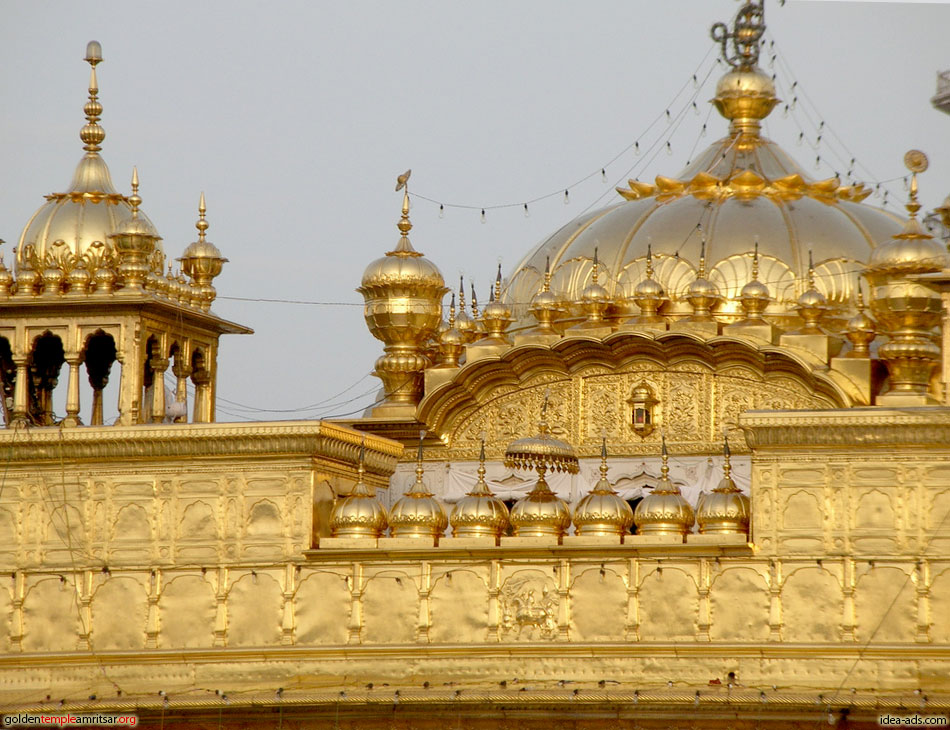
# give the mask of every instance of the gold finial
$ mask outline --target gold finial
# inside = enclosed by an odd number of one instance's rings
[[[199,212],[199,219],[196,223],[195,226],[199,232],[198,237],[198,241],[203,243],[206,239],[206,232],[209,227],[209,224],[206,220],[206,209],[205,196],[203,192],[200,193],[198,212]]]
[[[496,278],[494,286],[494,301],[500,301],[501,299],[502,268],[501,262],[499,260],[497,271]]]
[[[404,173],[397,177],[397,183],[395,189],[396,192],[403,190],[404,194],[402,206],[402,215],[398,227],[403,236],[406,236],[413,226],[409,220],[409,199],[408,182],[411,175],[411,168]]]
[[[550,256],[547,256],[542,288],[542,292],[550,292],[551,275],[550,266]]]
[[[98,100],[98,85],[96,71],[96,65],[102,61],[101,45],[96,41],[90,41],[87,45],[85,60],[91,67],[88,91],[89,97],[84,107],[84,112],[86,119],[86,123],[81,130],[80,135],[81,140],[87,153],[94,154],[100,150],[105,137],[105,131],[98,123],[103,111],[102,105]]]
[[[697,277],[699,279],[706,279],[706,240],[705,233],[702,231],[701,242],[701,248],[699,265],[699,269]]]
[[[362,483],[365,472],[365,435],[361,440],[358,462],[358,481]]]
[[[646,279],[653,279],[654,275],[653,263],[652,254],[652,241],[648,241],[648,245],[646,261]]]
[[[464,282],[464,278],[462,274],[460,274],[459,299],[459,311],[464,312],[465,308],[465,297]]]
[[[486,458],[485,447],[485,440],[483,436],[480,440],[479,464],[477,472],[479,484],[480,483],[484,482],[486,471],[485,462]]]
[[[604,435],[602,438],[601,461],[600,470],[601,478],[606,481],[607,478],[608,469],[607,462],[607,455],[606,438]]]
[[[455,296],[454,291],[451,295],[448,324],[449,330],[455,327],[456,312],[455,303]]]
[[[479,314],[477,298],[474,282],[471,282],[471,308],[473,319],[478,320],[480,316]]]
[[[813,262],[813,251],[809,248],[809,263],[807,277],[808,289],[815,289],[815,274]]]
[[[757,282],[759,274],[759,245],[758,238],[756,238],[754,244],[754,248],[752,266],[752,280]]]
[[[727,432],[722,435],[724,439],[723,454],[723,472],[726,479],[730,478],[731,472],[731,466],[730,461],[731,453],[729,445]]]
[[[417,482],[421,482],[424,473],[423,460],[423,445],[425,434],[425,430],[420,430],[419,435],[419,440],[417,452],[417,463],[415,472],[417,477]]]
[[[908,170],[912,172],[912,176],[910,186],[910,198],[909,202],[906,206],[911,218],[916,219],[917,212],[919,211],[921,206],[918,201],[917,197],[918,191],[917,174],[924,172],[929,168],[929,161],[925,153],[919,150],[913,149],[907,152],[904,157],[904,163]]]
[[[142,201],[141,197],[138,195],[139,181],[137,171],[137,167],[133,166],[133,170],[131,182],[132,193],[128,200],[132,209],[131,214],[133,219],[138,218],[138,208]]]
[[[598,247],[595,247],[594,255],[593,259],[592,280],[594,284],[598,284],[599,272]]]
[[[669,456],[665,438],[665,434],[661,434],[661,480],[668,480],[669,470],[668,460]]]
[[[754,67],[758,62],[760,49],[759,44],[765,30],[764,13],[764,0],[749,0],[740,9],[735,18],[732,32],[725,23],[717,22],[711,27],[711,38],[721,45],[721,55],[723,60],[735,69],[748,69]],[[731,54],[728,45],[732,41],[733,50]]]

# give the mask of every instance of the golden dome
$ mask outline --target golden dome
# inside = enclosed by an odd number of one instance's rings
[[[463,352],[466,341],[464,336],[458,329],[455,308],[455,300],[453,292],[450,307],[449,318],[446,329],[440,333],[438,349],[439,353],[439,364],[443,367],[459,367],[459,358]]]
[[[181,264],[182,271],[192,279],[199,292],[200,306],[207,310],[215,297],[216,293],[211,281],[220,274],[224,263],[228,262],[217,247],[206,240],[206,232],[209,226],[206,217],[206,207],[204,194],[202,191],[199,201],[199,218],[195,225],[198,231],[198,240],[189,245],[178,260]]]
[[[717,487],[709,493],[702,493],[699,498],[696,522],[701,534],[741,534],[748,535],[750,516],[750,499],[738,489],[731,477],[730,452],[727,437],[724,441],[723,456],[724,454],[723,477]]]
[[[99,154],[106,134],[99,123],[103,108],[98,99],[96,65],[102,61],[100,44],[92,40],[87,47],[86,61],[91,65],[89,99],[84,107],[87,122],[80,133],[85,152],[66,191],[47,195],[47,202],[37,210],[22,231],[16,251],[14,267],[17,272],[32,267],[28,259],[34,256],[42,262],[55,246],[63,242],[74,257],[84,256],[94,245],[103,246],[122,221],[131,218],[131,205],[129,200],[117,192],[112,182],[108,167]],[[143,233],[155,236],[159,242],[158,233],[143,212],[139,211],[137,224]],[[161,245],[156,243],[157,250],[161,253]]]
[[[421,432],[417,458],[416,479],[410,490],[394,503],[389,512],[389,526],[393,537],[426,538],[436,540],[444,533],[449,522],[441,505],[427,488],[423,480],[424,472],[422,457],[422,440],[425,432]]]
[[[132,194],[129,198],[131,209],[129,217],[119,222],[114,232],[109,234],[107,238],[111,244],[118,258],[117,272],[124,289],[141,291],[146,282],[152,267],[151,257],[160,238],[149,222],[139,217],[139,206],[141,199],[138,194],[138,180],[137,171],[133,167],[132,184]],[[49,286],[48,279],[45,284]]]
[[[760,320],[772,299],[768,287],[759,280],[759,266],[758,243],[756,240],[754,248],[752,263],[751,280],[742,287],[739,298],[747,320]]]
[[[669,479],[668,452],[664,436],[662,440],[662,464],[660,481],[650,494],[642,499],[635,510],[634,519],[637,529],[637,534],[679,535],[684,536],[692,531],[694,520],[694,510],[683,497],[679,489]]]
[[[634,518],[633,511],[628,503],[616,493],[607,478],[607,461],[606,440],[603,441],[600,470],[601,475],[600,479],[591,491],[580,500],[575,507],[573,520],[577,535],[588,535],[603,536],[628,534]]]
[[[549,470],[574,474],[578,473],[578,459],[572,447],[550,435],[545,418],[548,400],[547,393],[543,403],[538,436],[519,439],[511,443],[506,450],[505,465],[510,468],[536,470],[538,474],[538,479],[532,491],[513,506],[510,515],[510,520],[515,536],[544,536],[555,535],[560,538],[571,525],[571,516],[567,505],[551,491],[544,477],[545,473]]]
[[[376,361],[375,373],[383,382],[386,399],[374,412],[384,413],[394,408],[405,415],[418,403],[422,393],[422,373],[431,364],[423,351],[425,345],[437,331],[442,321],[442,299],[447,290],[442,275],[435,265],[412,247],[408,235],[412,227],[409,217],[409,198],[407,184],[411,170],[398,178],[396,190],[404,190],[401,218],[397,225],[401,235],[396,248],[368,265],[357,290],[364,298],[364,318],[372,335],[383,342],[385,354]]]
[[[378,538],[386,532],[388,522],[386,510],[376,497],[373,492],[364,482],[365,469],[364,462],[364,448],[361,447],[357,482],[350,494],[346,498],[336,500],[332,508],[329,523],[332,537]]]
[[[858,287],[857,313],[846,324],[846,336],[852,345],[852,351],[845,356],[854,357],[869,357],[869,346],[876,336],[876,322],[865,313],[865,308],[862,288],[859,280]]]
[[[506,331],[512,320],[510,308],[504,303],[501,297],[501,264],[499,264],[495,282],[489,302],[482,311],[482,322],[485,330],[484,339],[489,341],[508,342]]]
[[[498,538],[505,533],[509,524],[509,512],[504,502],[492,493],[485,480],[485,450],[483,439],[479,459],[478,476],[476,484],[470,492],[456,503],[451,512],[449,520],[455,537],[483,537],[490,536]]]
[[[580,300],[594,248],[599,248],[600,261],[613,275],[602,283],[612,301],[607,317],[623,313],[644,276],[646,248],[651,240],[655,276],[671,301],[663,307],[663,315],[689,315],[689,287],[697,278],[701,240],[696,222],[700,222],[706,243],[707,279],[723,298],[713,316],[726,323],[741,317],[741,288],[751,280],[749,253],[753,239],[758,235],[762,273],[774,299],[767,316],[778,324],[793,324],[800,282],[806,279],[808,248],[822,253],[815,266],[819,291],[827,298],[835,323],[843,324],[853,310],[853,271],[868,261],[876,244],[899,231],[902,221],[896,216],[862,202],[873,192],[862,184],[845,185],[837,178],[813,180],[780,147],[760,134],[759,123],[777,103],[771,78],[754,66],[758,51],[751,44],[719,84],[713,102],[730,122],[729,134],[695,156],[676,176],[659,175],[652,181],[629,180],[629,187],[617,188],[624,201],[604,209],[583,214],[530,251],[513,270],[504,296],[514,309],[515,327],[530,326],[527,303],[537,290],[546,259],[550,257],[553,288],[572,303]]]

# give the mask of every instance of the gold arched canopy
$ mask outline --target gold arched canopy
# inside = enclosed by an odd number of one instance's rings
[[[604,435],[612,455],[658,454],[661,433],[665,433],[672,449],[679,453],[719,453],[724,429],[734,427],[740,413],[747,410],[818,409],[849,407],[852,400],[827,372],[816,370],[787,350],[726,336],[703,340],[690,334],[665,332],[659,334],[620,332],[601,340],[584,337],[567,337],[549,346],[529,345],[512,348],[500,356],[485,358],[461,367],[450,381],[427,393],[418,410],[418,418],[443,440],[450,458],[475,459],[483,433],[489,458],[499,458],[508,442],[535,432],[544,394],[550,388],[551,396],[547,416],[553,434],[575,446],[580,456],[596,457]],[[642,437],[630,427],[631,407],[627,402],[635,386],[645,382],[657,396],[655,431]]]

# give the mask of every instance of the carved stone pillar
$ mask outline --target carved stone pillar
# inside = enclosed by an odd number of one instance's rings
[[[170,364],[168,358],[162,358],[150,357],[149,364],[153,377],[152,387],[151,416],[152,423],[163,423],[165,416],[165,397],[164,374]]]
[[[74,427],[82,424],[79,418],[80,404],[80,366],[82,362],[82,356],[78,353],[68,353],[66,359],[69,369],[66,408],[66,417],[62,424],[67,427]],[[100,408],[100,423],[101,421],[101,406]]]

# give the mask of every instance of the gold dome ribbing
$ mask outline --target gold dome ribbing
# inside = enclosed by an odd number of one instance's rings
[[[602,443],[600,478],[592,490],[579,501],[575,507],[573,520],[577,535],[586,536],[590,535],[599,536],[624,535],[629,533],[634,518],[633,511],[628,503],[618,495],[611,485],[607,477],[608,470],[607,461],[606,438]]]
[[[484,440],[482,440],[479,461],[477,482],[473,489],[457,502],[452,510],[449,520],[455,537],[490,537],[500,538],[509,526],[509,512],[504,502],[492,493],[485,480],[485,451]]]
[[[366,448],[361,446],[357,482],[350,494],[344,498],[335,500],[330,517],[329,524],[332,537],[369,538],[378,538],[386,532],[388,522],[386,510],[376,497],[373,490],[364,483],[365,470],[364,461]]]
[[[635,511],[634,520],[637,527],[637,534],[674,535],[684,536],[691,532],[694,521],[694,510],[683,497],[679,489],[669,480],[668,452],[664,436],[662,436],[662,457],[661,476],[660,481],[650,494],[642,499]]]
[[[730,451],[727,438],[725,436],[723,450],[723,476],[717,487],[709,493],[702,493],[699,498],[696,522],[701,534],[748,534],[750,515],[750,499],[739,490],[731,477]]]
[[[444,510],[424,483],[423,446],[424,432],[421,432],[417,456],[416,477],[408,492],[395,502],[389,511],[389,526],[393,537],[426,538],[436,540],[444,533],[448,523]]]

